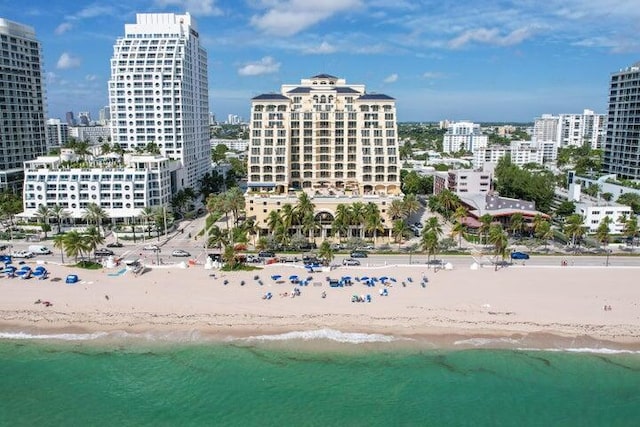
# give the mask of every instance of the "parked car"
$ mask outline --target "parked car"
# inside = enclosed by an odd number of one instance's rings
[[[112,250],[105,248],[99,248],[101,249],[96,249],[94,253],[95,253],[96,256],[110,256],[114,255],[114,252]]]
[[[143,249],[146,251],[160,251],[160,248],[156,245],[147,245],[146,247],[145,245]]]
[[[14,251],[9,255],[14,258],[31,258],[34,256],[32,252],[21,250],[16,250],[18,251]]]
[[[530,257],[527,253],[516,251],[511,253],[511,259],[516,260],[528,260]]]
[[[109,248],[119,248],[123,247],[123,244],[119,242],[113,242],[106,245]]]
[[[275,257],[275,253],[271,251],[262,251],[258,253],[258,256],[261,258],[271,258]]]
[[[35,255],[47,255],[53,253],[50,249],[45,246],[41,245],[30,245],[27,250]]]
[[[172,252],[172,256],[175,257],[188,257],[192,255],[188,252],[184,250],[180,249],[177,249]]]
[[[359,260],[351,258],[346,258],[345,260],[344,258],[342,264],[346,266],[360,266],[360,264],[361,264]]]
[[[258,263],[262,262],[262,258],[258,257],[260,256],[249,254],[251,255],[247,255],[246,262],[254,263]]]
[[[354,251],[350,253],[350,257],[353,258],[367,258],[368,256],[367,252],[361,251]]]

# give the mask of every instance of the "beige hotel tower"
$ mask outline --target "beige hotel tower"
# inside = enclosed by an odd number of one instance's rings
[[[350,204],[357,201],[364,203],[372,202],[378,204],[382,213],[385,229],[391,228],[391,221],[386,218],[385,209],[393,198],[402,197],[400,185],[400,168],[395,99],[386,95],[366,92],[364,85],[347,84],[345,79],[325,74],[301,80],[300,84],[284,84],[280,93],[263,94],[252,98],[248,168],[247,216],[255,216],[258,226],[265,230],[268,212],[289,203],[295,206],[298,192],[305,191],[311,197],[324,226],[328,226],[334,215],[337,204]],[[329,237],[324,230],[319,236]]]

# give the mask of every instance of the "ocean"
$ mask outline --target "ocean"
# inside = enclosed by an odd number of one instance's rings
[[[102,334],[50,335],[0,334],[0,426],[476,426],[636,426],[640,424],[640,352],[587,349],[561,351],[490,347],[491,342],[477,341],[478,348],[440,349],[422,345],[404,345],[390,336],[339,333],[325,330],[232,340],[170,339],[159,340],[144,336],[115,338]]]

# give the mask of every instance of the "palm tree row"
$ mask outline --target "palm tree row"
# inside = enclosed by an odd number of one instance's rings
[[[45,239],[47,236],[46,232],[50,230],[49,221],[52,218],[56,220],[57,228],[57,233],[61,234],[61,226],[64,220],[71,217],[71,213],[56,203],[53,207],[49,207],[41,203],[34,214],[34,215],[39,221],[45,234]],[[101,207],[95,203],[89,203],[85,209],[83,215],[83,219],[89,224],[95,224],[99,228],[104,220],[104,219],[108,218],[108,213]]]
[[[98,246],[105,242],[98,228],[94,226],[90,226],[84,233],[80,233],[74,230],[63,234],[58,234],[54,237],[53,242],[54,247],[60,249],[63,263],[65,254],[69,257],[73,257],[77,263],[78,258],[96,251]]]

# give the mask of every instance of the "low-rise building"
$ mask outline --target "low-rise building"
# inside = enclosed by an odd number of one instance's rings
[[[219,145],[225,145],[229,150],[245,152],[248,149],[249,141],[248,139],[239,139],[235,140],[231,139],[211,139],[211,148],[214,149]]]
[[[480,170],[451,170],[446,172],[436,172],[434,175],[434,194],[438,194],[446,189],[458,195],[463,194],[476,194],[489,192],[491,189],[492,173]]]
[[[583,219],[583,223],[587,228],[589,233],[595,233],[606,216],[611,221],[609,225],[609,231],[615,234],[619,234],[623,232],[625,225],[623,218],[629,218],[633,213],[631,207],[611,202],[600,202],[595,203],[583,202],[576,203],[576,213],[582,215]]]
[[[512,164],[520,166],[531,163],[543,165],[543,151],[537,148],[534,144],[529,141],[512,141],[509,146],[503,145],[493,145],[474,150],[474,159],[473,163],[475,169],[481,169],[487,171],[493,171],[499,160],[506,156],[510,158]]]
[[[69,127],[69,135],[75,138],[80,141],[88,141],[92,144],[98,144],[108,142],[111,137],[111,128],[107,126],[92,126],[89,125],[85,126],[75,126]]]
[[[170,160],[162,156],[125,154],[122,163],[115,159],[101,158],[93,165],[78,161],[73,155],[59,156],[41,156],[34,160],[25,162],[24,169],[25,178],[24,187],[24,211],[20,216],[27,218],[35,218],[36,211],[41,204],[50,207],[58,205],[64,208],[72,218],[81,219],[85,213],[85,208],[91,203],[95,203],[103,208],[111,219],[116,221],[125,220],[139,216],[143,208],[165,206],[170,203],[171,194],[171,170],[173,166]]]
[[[486,147],[488,143],[488,136],[483,134],[479,124],[466,121],[459,122],[454,122],[449,124],[446,132],[443,138],[443,153],[455,153],[461,151],[467,151],[472,152],[477,149]]]

